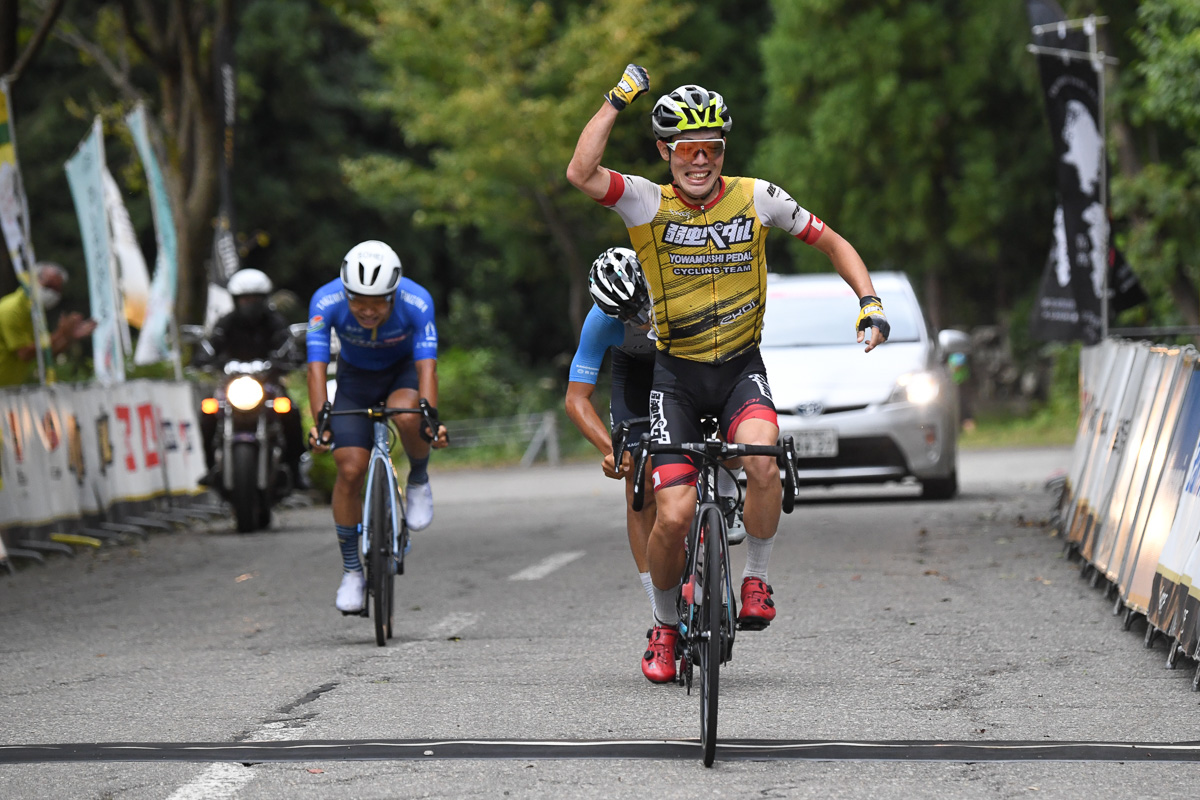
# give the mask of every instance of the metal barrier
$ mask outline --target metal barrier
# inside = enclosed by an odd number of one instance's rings
[[[557,465],[560,459],[557,415],[552,411],[494,418],[458,419],[453,420],[453,442],[455,449],[488,446],[501,446],[517,443],[528,443],[520,463],[523,468],[530,467],[543,450],[550,464]]]

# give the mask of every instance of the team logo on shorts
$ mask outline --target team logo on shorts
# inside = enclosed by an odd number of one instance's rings
[[[671,440],[663,410],[663,393],[659,391],[651,391],[649,397],[649,408],[651,420],[651,438],[655,443],[664,444],[670,444]]]
[[[768,382],[765,375],[761,374],[752,374],[747,377],[758,386],[760,394],[768,400],[773,402],[773,400]]]

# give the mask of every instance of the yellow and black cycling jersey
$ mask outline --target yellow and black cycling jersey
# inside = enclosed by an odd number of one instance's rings
[[[609,192],[600,202],[621,214],[647,279],[653,303],[652,323],[661,349],[678,358],[707,363],[723,363],[756,347],[760,341],[766,294],[765,238],[769,227],[781,228],[810,244],[817,240],[825,225],[780,188],[763,180],[738,177],[723,178],[719,196],[705,207],[694,206],[681,199],[673,186],[656,184],[643,178],[611,172]]]

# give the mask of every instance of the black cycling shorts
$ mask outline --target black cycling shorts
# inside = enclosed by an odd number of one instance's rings
[[[756,349],[721,364],[708,364],[674,357],[660,351],[657,356],[652,390],[650,394],[651,443],[681,443],[702,441],[701,416],[716,416],[725,441],[733,441],[739,424],[749,419],[764,419],[777,426],[778,420],[761,354]],[[698,469],[689,456],[664,454],[653,456],[653,484],[655,491],[667,486],[696,485]]]
[[[610,403],[610,431],[625,420],[649,416],[649,399],[654,373],[654,361],[634,358],[619,350],[613,349],[611,370],[612,384]],[[631,451],[637,446],[643,433],[649,433],[650,423],[631,424],[625,450]]]

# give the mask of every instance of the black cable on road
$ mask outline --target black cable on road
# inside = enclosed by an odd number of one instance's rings
[[[234,762],[238,763],[453,759],[622,759],[695,760],[701,755],[698,739],[654,740],[430,740],[332,740],[217,743],[100,743],[0,745],[0,764],[33,763],[158,761],[167,762]],[[1001,762],[1053,761],[1079,762],[1200,762],[1200,742],[1054,742],[1020,741],[971,742],[957,741],[840,741],[731,739],[717,743],[717,759],[727,761],[769,761],[773,760]]]

